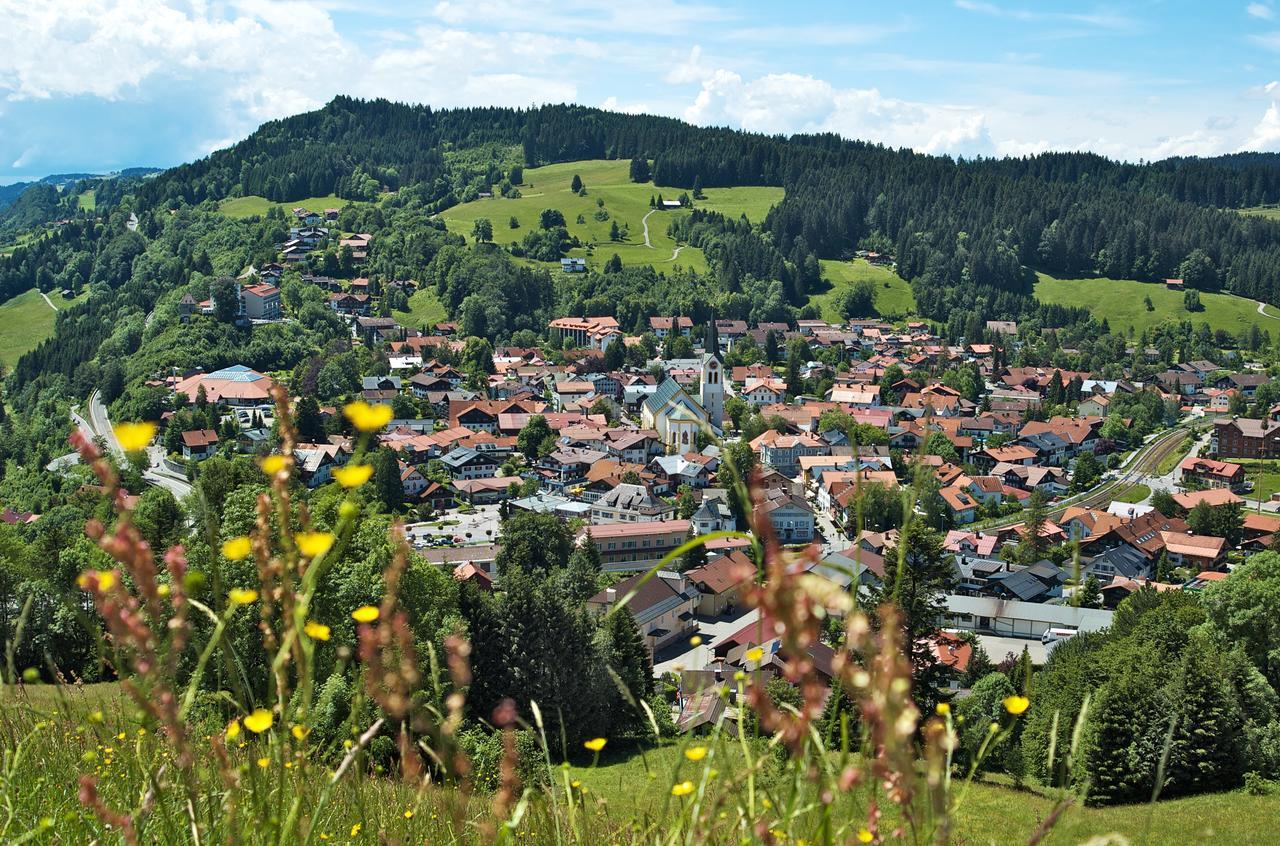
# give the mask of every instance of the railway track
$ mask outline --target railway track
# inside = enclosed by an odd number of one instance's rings
[[[1165,459],[1183,449],[1189,429],[1177,428],[1170,431],[1148,447],[1147,451],[1136,460],[1133,465],[1116,478],[1072,503],[1049,512],[1050,519],[1057,520],[1071,507],[1094,508],[1108,505],[1118,495],[1143,482],[1146,477],[1153,474]]]
[[[1196,433],[1194,428],[1180,426],[1163,433],[1149,444],[1143,447],[1144,451],[1122,474],[1078,498],[1056,506],[1046,512],[1047,518],[1057,522],[1069,508],[1091,508],[1105,507],[1120,494],[1141,483],[1147,476],[1152,475],[1166,458],[1183,448],[1187,435]],[[992,530],[1017,524],[1025,520],[1025,514],[1020,513],[991,524],[981,525],[982,530]]]

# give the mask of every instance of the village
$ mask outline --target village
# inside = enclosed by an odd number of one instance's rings
[[[453,322],[413,328],[378,313],[378,302],[396,289],[411,294],[417,283],[302,276],[303,282],[324,288],[330,308],[349,324],[353,343],[374,351],[384,366],[363,375],[359,400],[394,412],[379,445],[395,454],[409,539],[424,558],[487,590],[495,589],[502,522],[521,511],[553,516],[569,526],[580,545],[594,545],[609,585],[586,604],[602,611],[625,596],[658,674],[677,681],[678,726],[687,731],[716,720],[725,702],[713,692],[759,646],[781,667],[788,661],[767,621],[743,609],[736,594],[741,568],[751,567],[750,540],[730,533],[747,525],[726,465],[755,469],[752,509],[785,547],[817,547],[812,572],[861,597],[891,577],[904,509],[913,509],[942,533],[953,573],[933,647],[961,689],[974,651],[1009,661],[1024,653],[1039,666],[1056,644],[1078,633],[1106,628],[1117,605],[1136,590],[1197,591],[1280,538],[1276,502],[1248,498],[1253,486],[1240,462],[1280,458],[1280,405],[1260,419],[1239,414],[1272,388],[1260,369],[1205,360],[1180,363],[1143,381],[1006,363],[1022,342],[1016,322],[989,320],[975,343],[947,344],[927,322],[800,320],[792,324],[655,315],[641,335],[627,335],[613,317],[563,316],[550,321],[540,346],[485,349],[481,382],[459,360],[470,348]],[[273,442],[272,376],[237,365],[215,371],[157,374],[150,384],[168,390],[178,407],[216,408],[217,428],[162,432],[170,473],[192,476],[208,456],[266,452]],[[277,285],[292,259],[328,236],[323,217],[300,209],[280,263],[249,270],[235,284],[234,320],[246,324],[287,320]],[[298,478],[310,489],[327,484],[353,454],[353,438],[339,433],[295,446]],[[1131,412],[1141,400],[1162,410],[1155,430],[1135,436]],[[219,309],[214,296],[202,303],[187,295],[180,306],[183,321],[208,318]],[[368,253],[369,236],[342,238],[343,260],[360,264]],[[808,658],[830,671],[832,648],[817,642]],[[693,553],[671,553],[698,535],[714,535]],[[337,406],[318,406],[322,424],[341,416]],[[754,351],[756,363],[741,364],[743,349]]]

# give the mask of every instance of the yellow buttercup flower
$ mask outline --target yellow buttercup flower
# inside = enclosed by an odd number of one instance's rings
[[[334,542],[334,534],[327,532],[303,532],[295,535],[294,540],[300,552],[308,558],[316,558],[322,555],[330,549]]]
[[[238,720],[233,720],[227,727],[225,731],[225,736],[227,740],[233,740],[238,737],[241,732],[241,727]]]
[[[858,831],[857,836],[858,841],[862,843],[871,843],[874,838],[873,834],[866,828],[863,828]]]
[[[758,662],[763,658],[764,654],[763,648],[757,646],[748,650],[745,654],[745,658],[749,661],[754,662]]]
[[[362,828],[362,823],[355,823],[352,827],[350,831],[350,836],[354,837],[359,834]]]
[[[221,549],[224,556],[230,560],[235,561],[242,560],[250,554],[252,546],[251,538],[245,536],[239,536],[225,541],[222,545]]]
[[[272,712],[263,708],[259,708],[249,715],[243,718],[243,722],[246,728],[258,734],[265,732],[273,726],[274,718]]]
[[[406,809],[403,814],[405,819],[411,819],[414,815],[414,811],[411,809]]]
[[[305,739],[309,735],[310,729],[301,725],[295,725],[291,727],[291,732],[294,738],[300,741]]]
[[[119,424],[113,427],[114,434],[123,449],[130,452],[139,451],[145,449],[155,436],[157,424],[149,422],[132,422]]]
[[[372,405],[361,400],[347,404],[344,408],[344,414],[356,428],[363,432],[376,432],[388,424],[392,418],[393,411],[391,406],[382,404]]]
[[[250,604],[258,600],[258,591],[251,589],[234,588],[228,592],[228,599],[232,604],[239,605]]]
[[[265,757],[261,757],[257,759],[257,765],[261,768],[266,768],[269,766],[270,762],[269,758]]]
[[[92,572],[97,581],[97,589],[102,592],[110,590],[116,583],[116,576],[114,570],[101,570]],[[77,584],[82,590],[90,590],[90,570],[77,577]]]
[[[260,466],[263,472],[269,476],[274,476],[283,471],[287,470],[291,463],[291,459],[287,456],[276,454],[265,456],[261,461]]]
[[[1030,702],[1028,698],[1020,695],[1013,695],[1005,698],[1002,703],[1006,711],[1015,716],[1020,715],[1026,711],[1029,706]]]
[[[378,607],[367,605],[358,608],[353,611],[351,615],[354,620],[361,623],[370,623],[375,621],[381,616]]]
[[[333,478],[343,487],[348,489],[360,487],[371,478],[373,471],[372,465],[364,464],[353,464],[337,468],[332,471]]]
[[[685,756],[688,760],[696,762],[704,759],[707,753],[707,747],[703,746],[694,746],[685,750]]]
[[[607,742],[607,739],[602,737],[597,737],[584,742],[584,747],[590,751],[599,753],[604,748]]]
[[[936,705],[936,713],[940,716],[945,716],[949,714],[951,709],[949,704],[945,702],[941,702]]]
[[[308,621],[304,627],[304,633],[309,637],[315,640],[325,641],[329,640],[331,631],[329,626],[313,621]]]
[[[673,785],[671,789],[671,795],[679,797],[685,796],[693,792],[694,788],[692,781],[686,781]]]

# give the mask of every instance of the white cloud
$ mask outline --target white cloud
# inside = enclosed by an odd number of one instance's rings
[[[1151,160],[1159,160],[1176,156],[1213,156],[1223,151],[1225,143],[1221,137],[1207,130],[1202,129],[1181,135],[1157,139],[1157,143],[1146,151],[1144,158]]]
[[[960,9],[995,17],[1027,22],[1070,23],[1103,30],[1133,30],[1137,24],[1132,18],[1103,9],[1091,12],[1049,12],[1007,7],[982,0],[955,0],[955,6]]]
[[[1269,50],[1280,51],[1280,31],[1273,31],[1265,33],[1248,36],[1250,41]]]
[[[862,138],[931,153],[971,156],[995,153],[983,113],[970,108],[917,103],[884,97],[877,89],[837,88],[815,77],[790,73],[767,74],[748,81],[732,70],[720,68],[703,74],[701,89],[682,115],[690,122],[707,125],[730,125],[765,133],[783,133],[831,131],[853,138]]]
[[[1260,122],[1255,126],[1250,136],[1241,147],[1241,151],[1266,151],[1273,152],[1280,151],[1280,108],[1274,101],[1268,108]]]
[[[1240,147],[1241,151],[1280,152],[1280,89],[1274,81],[1264,88],[1275,97],[1270,104],[1259,121],[1252,129],[1249,136]]]
[[[1273,16],[1273,10],[1267,4],[1257,2],[1247,4],[1246,11],[1250,16],[1266,20],[1270,20]]]

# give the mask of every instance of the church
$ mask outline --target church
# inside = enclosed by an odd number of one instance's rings
[[[660,439],[670,452],[681,453],[697,450],[697,433],[701,430],[709,430],[717,436],[721,433],[724,411],[724,365],[720,358],[714,318],[707,329],[705,351],[700,360],[700,383],[697,401],[669,376],[643,403],[641,409],[641,426],[656,431]]]

